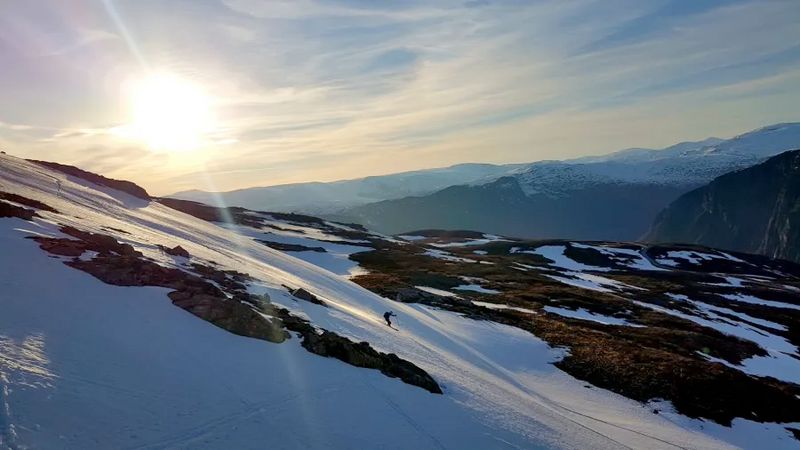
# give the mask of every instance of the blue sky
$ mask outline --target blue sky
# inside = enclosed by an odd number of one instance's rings
[[[793,0],[83,0],[39,0],[35,2],[4,2],[0,22],[0,144],[9,154],[81,165],[109,176],[134,180],[159,194],[192,188],[227,190],[251,186],[318,180],[326,181],[469,162],[525,162],[600,154],[628,147],[658,147],[711,136],[728,137],[774,122],[800,121],[800,4]],[[129,81],[153,72],[172,74],[201,89],[210,100],[215,122],[195,151],[167,152],[113,131],[130,122]]]

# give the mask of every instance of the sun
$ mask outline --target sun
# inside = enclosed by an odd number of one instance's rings
[[[132,112],[132,122],[126,127],[125,134],[132,138],[146,142],[151,148],[170,151],[183,151],[195,149],[202,144],[205,135],[211,131],[213,122],[209,99],[198,86],[171,75],[152,75],[137,83],[130,92]]]

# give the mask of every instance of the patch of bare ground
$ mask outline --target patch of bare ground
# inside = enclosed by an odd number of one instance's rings
[[[565,245],[577,251],[570,253],[583,264],[615,268],[617,262],[597,251],[584,251],[563,241],[513,242],[494,242],[478,246],[445,248],[454,255],[479,260],[492,261],[493,265],[451,262],[424,255],[424,240],[379,252],[360,253],[350,256],[370,273],[352,278],[356,283],[385,297],[405,302],[416,302],[457,312],[474,319],[489,320],[527,330],[552,345],[569,348],[569,355],[554,365],[573,376],[638,401],[665,399],[671,401],[679,413],[692,417],[709,419],[728,426],[735,417],[764,422],[800,422],[800,386],[766,377],[754,377],[722,364],[709,361],[702,354],[737,364],[750,357],[767,355],[766,351],[755,344],[681,318],[634,304],[626,294],[640,301],[689,313],[696,312],[691,304],[673,299],[665,293],[715,297],[722,307],[731,308],[731,302],[709,291],[709,283],[725,281],[716,274],[681,271],[638,271],[620,266],[621,271],[603,272],[597,274],[645,289],[641,291],[603,293],[567,285],[542,276],[553,271],[545,258],[530,254],[508,253],[512,247],[531,249],[547,244]],[[595,313],[622,318],[634,326],[610,325],[544,313],[544,305],[570,309],[582,308]],[[499,290],[501,294],[457,293],[462,299],[440,296],[421,291],[413,286],[422,285],[448,290],[464,282],[462,277],[480,278],[482,287]],[[798,339],[791,324],[800,322],[793,312],[778,319],[774,308],[736,303],[733,310],[788,326],[787,337]],[[538,312],[534,314],[505,309],[490,309],[474,305],[469,299],[521,307]],[[539,267],[522,272],[513,268],[519,263]],[[485,256],[472,254],[477,249],[487,251]],[[705,297],[696,300],[707,302]]]

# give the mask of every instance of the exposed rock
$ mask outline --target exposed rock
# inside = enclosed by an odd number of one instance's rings
[[[324,247],[311,247],[303,245],[297,244],[289,244],[270,241],[257,239],[255,240],[271,248],[281,251],[305,252],[308,251],[322,253],[326,253],[327,251]]]
[[[243,284],[253,279],[249,275],[231,270],[225,271],[205,265],[197,263],[192,263],[192,269],[200,274],[200,275],[217,283],[231,294],[238,291],[246,291],[247,287]]]
[[[221,222],[223,219],[220,209],[196,202],[169,198],[158,198],[157,201],[162,204],[168,207],[185,213],[205,221],[214,222]]]
[[[800,442],[800,429],[791,427],[786,427],[786,429],[790,432],[791,432],[795,439],[799,440]]]
[[[5,200],[49,212],[58,213],[57,210],[37,200],[27,198],[16,194],[4,192],[0,191],[0,200]]]
[[[166,247],[167,246],[158,245],[159,248],[167,254],[174,256],[177,256],[186,258],[190,258],[190,253],[182,247],[180,245],[172,248]]]
[[[323,306],[327,306],[324,301],[320,300],[317,296],[302,288],[299,288],[291,292],[294,297],[319,305]]]
[[[86,250],[94,250],[100,253],[90,260],[73,259],[64,263],[88,273],[106,283],[121,286],[157,286],[176,289],[167,295],[175,305],[212,324],[238,335],[279,343],[291,337],[286,329],[299,333],[303,339],[303,347],[317,355],[336,358],[354,366],[379,370],[386,375],[423,388],[433,393],[442,393],[436,381],[422,369],[394,354],[379,353],[366,342],[357,344],[332,332],[318,330],[305,320],[292,316],[289,311],[271,304],[268,295],[259,296],[248,293],[243,289],[235,291],[229,299],[219,288],[200,277],[175,268],[164,267],[119,243],[109,236],[85,232],[65,226],[61,231],[84,240],[79,241],[62,238],[33,237],[43,249],[49,252],[66,256],[79,256]],[[195,268],[221,285],[238,287],[250,277],[235,271],[224,271],[200,264],[192,264]],[[316,296],[301,288],[293,291],[295,297],[325,305]]]
[[[77,257],[82,255],[87,249],[86,244],[82,241],[54,238],[48,238],[35,236],[27,238],[34,240],[40,244],[40,248],[52,254],[71,257]]]
[[[8,203],[4,201],[0,200],[0,218],[7,218],[14,217],[29,221],[36,217],[37,215],[35,211],[24,208]]]
[[[120,255],[133,256],[142,256],[142,254],[134,249],[132,245],[118,242],[114,237],[107,235],[82,231],[69,226],[60,228],[61,232],[84,241],[87,245],[87,249],[96,251],[101,254],[110,253],[115,253]]]
[[[800,193],[800,149],[782,153],[761,164],[739,171],[735,171],[718,177],[709,184],[688,193],[677,199],[659,214],[642,240],[655,243],[690,243],[734,251],[753,253],[800,262],[800,216],[798,212],[798,197]]]
[[[95,184],[111,188],[127,193],[135,197],[146,200],[150,200],[151,198],[145,189],[132,182],[107,178],[103,176],[89,172],[73,166],[65,165],[51,162],[32,160],[27,160],[29,161],[49,168],[60,172],[86,180]]]
[[[187,291],[175,291],[167,294],[175,305],[190,312],[196,316],[214,324],[226,330],[238,335],[280,343],[289,338],[289,334],[284,330],[280,320],[270,320],[260,315],[251,308],[235,300],[212,295]]]
[[[399,358],[397,355],[381,353],[375,350],[366,342],[355,343],[346,338],[328,331],[324,331],[320,334],[316,333],[304,333],[302,346],[311,352],[322,356],[333,357],[357,367],[377,369],[387,376],[400,379],[409,384],[421,387],[432,393],[442,394],[439,386],[431,376],[414,364]]]

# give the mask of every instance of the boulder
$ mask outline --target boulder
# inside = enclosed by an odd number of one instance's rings
[[[175,247],[170,248],[163,246],[158,246],[166,253],[173,256],[177,256],[186,258],[190,258],[190,253],[179,245]]]
[[[37,215],[35,211],[24,208],[8,203],[4,201],[0,200],[0,218],[7,218],[14,217],[29,221],[36,217]]]
[[[321,300],[313,294],[306,290],[302,288],[295,289],[297,290],[292,291],[292,295],[297,298],[316,304],[323,306],[327,306],[324,301]]]

